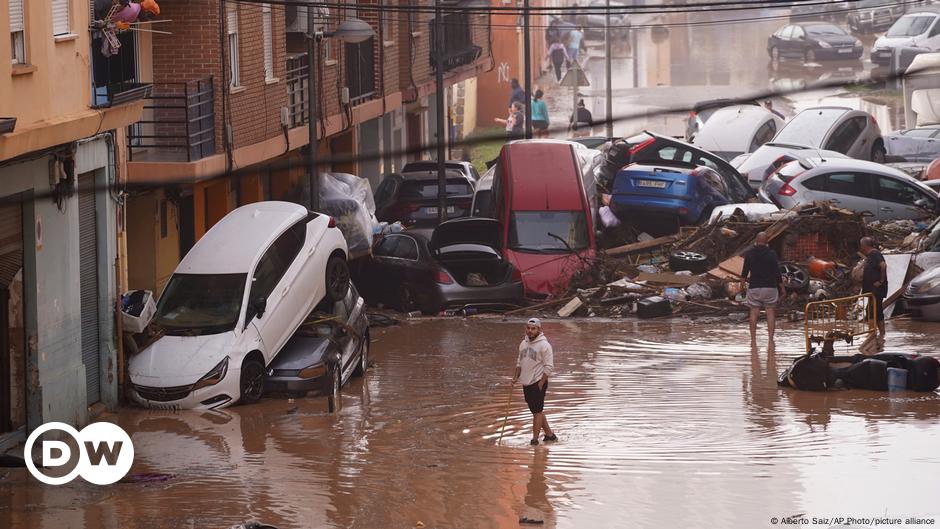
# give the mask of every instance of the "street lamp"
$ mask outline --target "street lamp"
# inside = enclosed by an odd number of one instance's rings
[[[309,208],[314,211],[319,210],[319,181],[317,171],[317,127],[316,91],[315,78],[316,74],[315,45],[324,38],[334,38],[344,43],[357,44],[368,40],[374,36],[375,32],[367,22],[357,18],[347,18],[333,32],[315,31],[314,10],[308,6],[307,11],[307,33],[306,37],[307,51],[308,75],[307,97],[308,103],[308,174],[310,193]]]

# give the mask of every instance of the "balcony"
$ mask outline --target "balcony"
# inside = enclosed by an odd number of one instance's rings
[[[136,37],[130,32],[120,34],[116,37],[121,44],[118,54],[106,57],[102,54],[102,32],[95,31],[92,35],[92,48],[91,52],[93,64],[92,89],[92,98],[91,107],[96,108],[105,108],[130,102],[149,97],[152,90],[152,85],[148,83],[141,83],[137,78],[137,46]]]
[[[145,106],[143,119],[128,128],[129,156],[130,161],[173,162],[191,162],[215,154],[216,141],[213,76],[185,82],[155,84]]]
[[[472,40],[468,15],[464,13],[454,13],[443,17],[443,50],[438,50],[433,45],[430,54],[431,69],[436,71],[438,57],[441,53],[444,72],[450,71],[459,67],[471,64],[482,55],[482,47],[475,45]],[[438,24],[433,19],[430,23],[432,43],[436,43],[436,33]]]
[[[305,125],[308,115],[307,99],[309,76],[309,69],[306,53],[290,55],[287,60],[287,71],[286,76],[287,80],[289,127],[293,128]]]
[[[346,77],[349,91],[350,105],[355,106],[371,99],[376,96],[375,64],[375,38],[371,38],[361,43],[355,44],[346,43]]]

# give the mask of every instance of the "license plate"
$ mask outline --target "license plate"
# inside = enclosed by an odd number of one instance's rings
[[[154,404],[152,403],[147,405],[149,408],[154,410],[173,411],[180,411],[181,409],[180,404]]]
[[[644,187],[657,188],[664,189],[666,186],[666,182],[662,181],[648,180],[639,180],[637,183],[638,187]]]
[[[840,49],[839,48],[838,53],[849,53],[853,51],[851,48],[845,48],[844,49]]]
[[[438,207],[429,207],[427,208],[426,209],[428,214],[436,214],[438,213],[439,209]],[[445,209],[447,213],[454,213],[455,211],[455,207],[453,206],[449,206]]]

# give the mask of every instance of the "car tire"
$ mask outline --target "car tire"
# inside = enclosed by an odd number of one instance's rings
[[[362,342],[360,346],[360,356],[358,365],[354,373],[355,376],[362,377],[366,374],[369,362],[369,356],[370,340],[368,330],[363,335]]]
[[[341,300],[346,296],[349,287],[350,275],[348,264],[344,258],[335,254],[329,258],[326,267],[326,297],[331,301],[335,303]]]
[[[816,54],[814,50],[810,49],[804,52],[804,63],[812,63],[816,62]]]
[[[780,58],[779,48],[775,47],[771,47],[769,51],[770,57],[772,61],[777,62],[781,59]]]
[[[887,161],[887,157],[886,150],[882,141],[879,140],[873,145],[870,157],[872,162],[877,163],[883,164]]]
[[[680,251],[671,255],[669,259],[669,267],[673,272],[686,271],[690,271],[694,274],[701,274],[707,271],[708,267],[706,256],[700,253],[684,251]]]
[[[240,393],[240,403],[249,404],[257,403],[261,398],[264,389],[265,369],[264,365],[258,360],[253,358],[249,358],[244,361],[241,368],[239,385]]]
[[[806,271],[797,264],[789,262],[784,262],[779,265],[782,278],[785,289],[790,292],[801,292],[807,289],[809,285],[809,277]]]

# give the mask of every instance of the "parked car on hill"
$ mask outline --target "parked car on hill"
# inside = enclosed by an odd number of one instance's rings
[[[430,240],[421,235],[408,233],[390,234],[377,241],[358,280],[363,295],[372,304],[380,303],[393,306],[404,312],[419,310],[425,314],[436,314],[442,310],[452,308],[500,306],[514,306],[521,303],[524,295],[521,272],[504,256],[500,243],[502,228],[500,222],[494,219],[471,217],[446,221],[435,228]]]
[[[375,193],[376,217],[379,221],[392,222],[401,221],[403,225],[430,228],[437,225],[439,217],[438,181],[437,162],[411,162],[405,166],[400,174],[387,175],[379,185]],[[447,218],[456,218],[466,216],[469,212],[473,193],[478,177],[475,169],[468,162],[447,162],[445,166],[446,174]]]
[[[895,49],[904,47],[911,48],[919,48],[930,51],[940,51],[940,11],[935,8],[918,8],[912,12],[908,13],[896,20],[887,32],[876,40],[871,51],[871,62],[880,65],[889,65]]]
[[[760,190],[761,198],[784,209],[817,201],[829,201],[840,207],[857,212],[870,214],[873,220],[908,219],[920,219],[932,216],[937,206],[938,194],[921,182],[900,171],[881,164],[851,159],[827,160],[809,158],[787,163],[771,175],[764,183]]]
[[[861,58],[863,51],[863,45],[859,40],[851,35],[843,28],[833,24],[824,22],[802,22],[783,26],[767,38],[767,53],[774,62],[784,58],[798,58],[807,63],[813,63],[819,60],[856,60]]]
[[[346,242],[332,218],[312,212],[296,204],[272,201],[249,204],[232,211],[208,231],[190,250],[177,267],[160,297],[153,322],[165,335],[129,360],[128,369],[133,399],[144,406],[159,408],[220,408],[239,402],[254,402],[261,398],[266,369],[311,310],[323,299],[340,300],[346,296],[349,283]]]
[[[885,163],[886,151],[880,128],[874,117],[869,113],[844,107],[814,107],[802,111],[791,119],[771,141],[775,144],[804,145],[809,147],[839,152],[851,158],[873,161],[879,163]]]
[[[784,120],[765,108],[757,105],[736,105],[722,108],[714,112],[708,120],[700,129],[692,141],[693,144],[726,160],[730,160],[741,154],[754,151],[772,139],[784,124]]]
[[[265,392],[269,394],[294,394],[305,395],[311,392],[338,397],[341,388],[353,375],[362,376],[367,372],[369,361],[369,325],[364,302],[354,285],[350,282],[347,294],[342,300],[334,302],[327,300],[322,301],[300,329],[294,334],[268,368],[270,373],[265,382]]]

